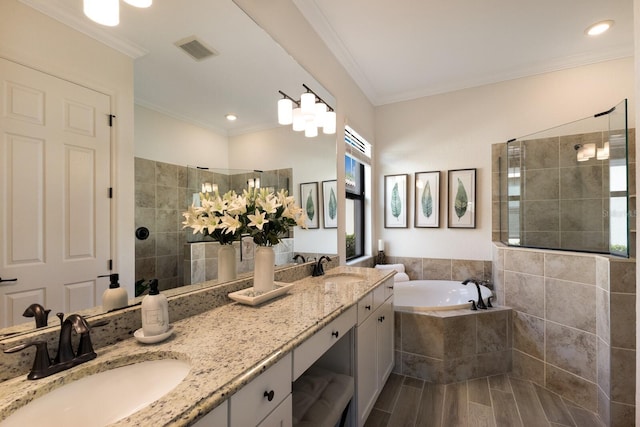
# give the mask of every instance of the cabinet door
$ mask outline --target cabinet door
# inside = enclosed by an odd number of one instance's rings
[[[378,350],[378,371],[380,384],[384,384],[386,380],[393,368],[394,360],[394,317],[393,298],[388,298],[376,313],[376,319],[378,322],[377,336]]]
[[[379,376],[377,372],[377,364],[378,366],[376,346],[377,332],[378,326],[377,313],[374,313],[357,328],[357,402],[358,426],[363,426],[369,413],[370,413],[378,394],[379,382]]]
[[[292,395],[290,394],[277,408],[258,425],[258,427],[292,427]]]

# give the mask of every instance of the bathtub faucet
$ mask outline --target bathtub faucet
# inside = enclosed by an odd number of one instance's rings
[[[461,284],[466,286],[466,285],[471,282],[475,284],[477,291],[478,295],[478,299],[476,305],[477,309],[486,309],[488,308],[484,301],[482,297],[481,292],[480,286],[477,280],[470,278],[469,279],[465,279]]]

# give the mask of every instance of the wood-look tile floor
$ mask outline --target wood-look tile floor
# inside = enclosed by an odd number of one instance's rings
[[[546,389],[530,382],[503,375],[487,377],[446,385],[433,384],[417,379],[403,376],[392,373],[384,387],[364,427],[539,427],[604,427],[595,414],[577,406]]]

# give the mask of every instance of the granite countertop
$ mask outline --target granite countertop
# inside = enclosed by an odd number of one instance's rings
[[[138,343],[134,338],[97,350],[98,357],[94,360],[41,380],[31,381],[22,376],[0,383],[0,419],[37,397],[65,384],[89,374],[145,360],[168,358],[181,359],[190,362],[191,370],[187,376],[174,390],[142,410],[114,424],[120,426],[154,425],[161,426],[180,426],[189,425],[224,401],[257,376],[353,305],[375,287],[395,273],[391,271],[342,266],[327,271],[325,276],[307,278],[297,281],[288,294],[255,307],[232,303],[174,323],[174,333],[169,339],[161,343],[150,345]],[[324,286],[331,276],[349,273],[363,275],[363,282],[341,283],[337,286]]]

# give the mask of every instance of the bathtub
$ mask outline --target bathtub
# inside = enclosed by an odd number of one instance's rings
[[[471,304],[469,300],[477,301],[478,297],[475,284],[471,283],[464,285],[457,281],[441,280],[412,280],[414,281],[398,282],[394,283],[394,300],[395,310],[413,312],[440,310],[469,309]],[[481,292],[486,304],[487,298],[493,294],[490,289],[481,285]]]

